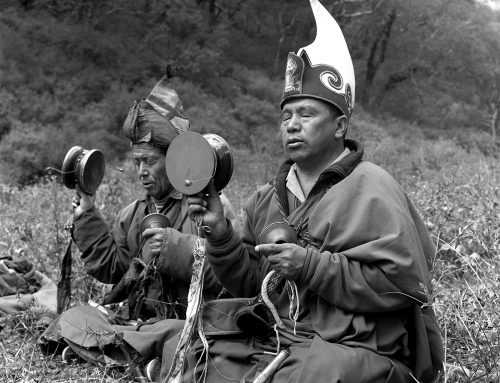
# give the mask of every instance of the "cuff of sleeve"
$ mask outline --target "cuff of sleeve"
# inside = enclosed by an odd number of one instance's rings
[[[220,258],[227,254],[231,253],[231,250],[238,245],[242,241],[239,237],[235,232],[230,221],[226,219],[228,225],[227,230],[223,233],[219,235],[210,235],[210,233],[206,233],[207,246],[207,252],[212,258]]]
[[[108,227],[103,217],[98,209],[93,208],[84,212],[78,217],[73,220],[74,228],[72,232],[72,237],[79,249],[83,252],[94,243],[97,238],[104,233],[108,232]]]
[[[234,230],[233,230],[231,222],[226,218],[227,228],[225,232],[221,234],[217,235],[212,234],[211,232],[207,232],[205,233],[205,237],[208,243],[215,247],[222,246],[232,237]]]
[[[316,269],[317,269],[320,259],[318,251],[310,247],[307,247],[307,252],[306,256],[300,277],[300,282],[307,285],[314,275]]]

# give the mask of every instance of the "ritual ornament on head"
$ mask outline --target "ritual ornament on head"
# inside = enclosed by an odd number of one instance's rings
[[[354,107],[355,93],[355,81],[354,68],[344,36],[336,21],[318,0],[310,0],[311,5],[316,23],[317,30],[316,37],[312,44],[299,49],[297,54],[290,52],[288,56],[285,77],[285,85],[282,97],[281,108],[291,99],[303,97],[310,97],[321,100],[334,105],[348,118],[350,118]]]
[[[130,108],[126,119],[123,125],[123,130],[125,134],[130,141],[132,146],[136,144],[147,143],[166,150],[172,141],[178,134],[186,132],[190,130],[190,120],[185,116],[182,104],[176,91],[171,85],[169,80],[177,74],[181,69],[180,67],[168,64],[164,75],[146,98],[135,102]]]

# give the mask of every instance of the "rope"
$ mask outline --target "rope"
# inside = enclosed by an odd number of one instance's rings
[[[204,350],[197,361],[193,371],[195,371],[199,365],[203,363],[203,369],[200,376],[196,381],[199,382],[205,382],[208,371],[209,356],[208,352],[209,348],[208,342],[204,333],[203,328],[203,323],[200,319],[198,322],[198,335],[203,345],[203,350]]]
[[[289,298],[290,302],[289,313],[289,317],[294,323],[294,335],[296,335],[296,327],[299,313],[300,309],[300,303],[298,293],[298,287],[294,281],[287,280],[286,285]]]
[[[263,281],[261,288],[261,292],[262,300],[270,310],[272,314],[277,326],[283,330],[285,330],[285,326],[272,302],[270,300],[268,294],[268,284],[271,279],[275,274],[278,275],[275,270],[271,270],[266,276]]]

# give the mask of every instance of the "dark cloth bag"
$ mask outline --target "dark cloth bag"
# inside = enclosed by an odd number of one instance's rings
[[[245,332],[236,324],[236,314],[241,310],[254,304],[255,302],[254,298],[228,298],[224,299],[218,299],[205,302],[202,307],[202,316],[203,330],[205,335],[219,337],[217,336],[237,335],[241,336]]]
[[[260,337],[267,337],[272,335],[275,321],[269,308],[263,302],[254,302],[250,304],[242,307],[235,312],[235,320],[236,326],[246,334],[246,335]]]

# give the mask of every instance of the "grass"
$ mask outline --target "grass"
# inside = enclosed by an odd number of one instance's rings
[[[442,382],[495,382],[500,380],[500,316],[497,309],[500,304],[500,171],[497,157],[486,156],[473,149],[468,151],[460,147],[451,139],[425,140],[416,127],[389,120],[381,124],[363,113],[353,121],[350,134],[366,144],[366,157],[387,169],[404,187],[420,211],[437,246],[432,274],[434,291],[432,297],[445,343],[446,367]],[[0,256],[22,256],[35,263],[40,270],[57,282],[59,275],[59,266],[69,237],[64,228],[70,218],[70,201],[73,193],[64,188],[56,176],[49,176],[41,183],[21,189],[5,185],[0,188]],[[1,318],[0,365],[0,382],[113,382],[126,380],[123,375],[110,373],[86,364],[64,364],[59,356],[43,357],[37,348],[36,341],[40,331],[36,328],[37,312],[28,310],[22,313]],[[274,149],[262,150],[258,153],[234,149],[235,167],[233,178],[225,191],[238,213],[242,215],[245,202],[256,187],[270,180],[277,166]],[[120,173],[110,166],[98,193],[97,203],[110,223],[120,208],[133,199],[140,191],[134,181],[133,169],[129,163],[118,165],[126,170]],[[73,267],[73,289],[72,306],[100,296],[107,287],[84,275],[82,263],[75,255]],[[269,142],[275,139],[270,133]]]

